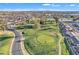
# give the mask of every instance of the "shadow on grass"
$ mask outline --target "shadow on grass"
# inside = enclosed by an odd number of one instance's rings
[[[15,28],[19,30],[20,29],[30,29],[34,28],[34,25],[22,25],[24,26],[19,26]]]
[[[5,39],[14,38],[11,36],[0,36],[0,41],[7,40]]]
[[[4,53],[0,53],[0,55],[4,55]]]

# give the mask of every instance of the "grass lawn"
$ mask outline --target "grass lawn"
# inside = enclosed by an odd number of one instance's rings
[[[61,54],[64,55],[69,55],[69,51],[68,51],[64,42],[64,37],[61,41]]]
[[[22,30],[24,33],[25,41],[24,42],[25,48],[33,54],[38,55],[58,55],[58,35],[57,34],[58,30],[56,25],[54,21],[54,25],[53,23],[51,24],[46,24],[46,27],[42,27],[44,28],[40,30],[35,29],[31,28],[33,29],[29,29],[27,28]]]
[[[59,29],[57,25],[56,26],[56,22],[51,23],[53,24],[50,23],[46,24],[42,27],[41,27],[40,31],[39,29],[30,28],[24,27],[26,28],[21,27],[21,31],[25,33],[23,35],[25,39],[24,44],[25,48],[27,49],[29,53],[37,55],[58,55],[59,53],[58,54],[59,50],[58,51],[59,47],[59,44],[58,46],[59,40],[60,39],[62,39],[62,42],[64,40],[62,36],[61,37],[58,35],[61,35],[60,31],[59,33]],[[64,42],[61,43],[61,49],[62,47],[61,52],[62,56],[64,54],[69,54],[65,51],[67,50],[65,46]],[[20,30],[20,27],[16,28]]]
[[[64,41],[64,38],[61,34],[60,32],[59,34],[61,41],[60,43],[61,47],[61,55],[69,55],[69,51],[67,50],[66,45]]]
[[[3,55],[8,55],[9,53],[11,42],[11,41],[13,37],[13,32],[7,31],[0,31],[0,54]]]
[[[40,55],[43,55],[44,54],[45,55],[46,54],[47,55],[47,54],[53,54],[54,55],[54,54],[58,54],[58,50],[57,49],[59,48],[57,47],[57,42],[56,42],[57,40],[55,35],[54,36],[52,35],[48,32],[47,31],[39,31],[35,34],[35,33],[33,33],[33,32],[37,32],[32,29],[27,29],[27,30],[24,30],[24,32],[26,32],[24,36],[25,37],[25,47],[28,48],[33,54],[39,55],[40,54]],[[33,31],[33,32],[32,32]],[[32,32],[32,33],[31,32]],[[28,34],[29,33],[29,34]]]

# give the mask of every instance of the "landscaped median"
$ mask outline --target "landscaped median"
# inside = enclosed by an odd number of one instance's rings
[[[14,36],[14,33],[10,31],[0,31],[0,55],[8,55],[10,51],[11,42]]]

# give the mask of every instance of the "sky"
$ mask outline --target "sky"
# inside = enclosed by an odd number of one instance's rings
[[[0,3],[0,10],[4,10],[2,11],[7,10],[25,10],[23,11],[27,10],[25,11],[32,11],[30,10],[35,11],[79,11],[79,3]]]

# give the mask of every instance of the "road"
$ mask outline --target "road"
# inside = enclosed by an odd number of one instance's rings
[[[15,37],[12,47],[12,53],[11,51],[12,55],[23,55],[23,52],[22,51],[20,41],[21,43],[21,37],[22,37],[20,33],[18,31],[14,30],[12,31],[15,33]]]

